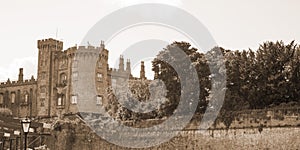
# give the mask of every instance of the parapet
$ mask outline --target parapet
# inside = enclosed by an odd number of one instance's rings
[[[7,82],[2,82],[0,83],[0,87],[10,87],[15,86],[26,85],[35,84],[36,82],[36,80],[26,80],[23,82],[12,81],[11,83]]]
[[[31,79],[27,79],[21,82],[19,81],[10,81],[9,77],[8,80],[6,82],[2,82],[0,83],[0,87],[8,87],[15,86],[26,85],[35,84],[37,82],[35,78],[34,80],[34,78],[32,75]]]
[[[99,55],[101,50],[100,47],[88,46],[79,46],[77,50],[77,53],[80,54],[91,54],[97,56]]]
[[[56,40],[51,38],[48,39],[38,40],[38,48],[40,49],[46,46],[51,46],[55,47],[53,46],[57,47],[57,50],[62,50],[63,48],[63,42],[61,41]]]
[[[77,46],[72,46],[74,47],[71,47],[64,51],[68,54],[66,55],[70,55],[76,53],[77,49]]]

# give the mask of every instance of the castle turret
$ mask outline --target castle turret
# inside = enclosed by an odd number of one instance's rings
[[[121,54],[119,61],[119,69],[120,71],[124,71],[124,59],[122,55]]]
[[[23,82],[23,75],[24,77],[23,72],[23,68],[21,68],[20,67],[19,72],[18,82]]]
[[[146,79],[145,72],[145,70],[144,61],[141,61],[141,66],[140,75],[140,79]]]

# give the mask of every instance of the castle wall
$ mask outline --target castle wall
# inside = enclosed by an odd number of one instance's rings
[[[200,149],[218,149],[222,150],[233,149],[243,149],[247,150],[258,149],[299,149],[300,143],[300,127],[282,127],[264,128],[260,133],[259,128],[253,127],[252,128],[238,129],[231,129],[227,130],[223,129],[213,130],[207,130],[205,133],[200,130],[187,130],[179,131],[176,137],[173,138],[169,141],[160,145],[143,149],[146,150],[179,149],[185,149],[189,150]],[[52,135],[58,138],[49,138],[47,145],[51,145],[54,149],[62,150],[67,149],[79,150],[86,149],[101,149],[124,150],[130,149],[131,148],[121,147],[108,142],[98,136],[87,126],[82,122],[74,120],[73,122],[61,124],[61,130],[59,131],[54,130]],[[164,131],[157,131],[154,135],[159,136]],[[149,132],[139,136],[149,136]],[[152,137],[153,140],[158,138]],[[143,140],[143,137],[139,138]]]
[[[37,87],[37,82],[33,79],[29,80],[21,81],[9,81],[5,83],[1,83],[0,86],[0,99],[2,99],[2,102],[0,102],[0,107],[3,108],[7,108],[11,110],[14,117],[22,117],[22,118],[27,116],[30,117],[35,117],[36,115],[37,109],[37,97],[36,93]]]

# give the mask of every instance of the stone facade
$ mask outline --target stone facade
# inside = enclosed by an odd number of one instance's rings
[[[109,52],[105,47],[103,40],[99,47],[89,46],[76,46],[63,50],[63,42],[49,38],[51,39],[38,40],[37,44],[38,52],[38,58],[37,79],[32,78],[28,80],[23,80],[23,70],[21,67],[18,81],[8,81],[0,84],[0,108],[10,109],[14,117],[23,117],[27,116],[34,117],[60,117],[66,114],[74,114],[78,112],[78,105],[83,106],[79,108],[84,111],[93,111],[99,107],[97,106],[108,104],[107,95],[107,89],[113,85],[112,81],[116,83],[122,81],[121,78],[129,78],[133,80],[138,79],[132,77],[129,58],[126,62],[126,68],[125,70],[123,56],[120,57],[119,69],[109,68],[108,61]],[[89,95],[93,97],[93,101],[85,101]],[[90,93],[78,94],[82,91],[94,91]],[[84,84],[89,86],[80,86]]]
[[[36,116],[37,112],[36,102],[37,94],[37,82],[33,77],[29,80],[23,80],[23,69],[20,69],[18,81],[10,81],[10,79],[6,80],[8,81],[0,84],[0,107],[3,108],[10,109],[11,111],[13,116],[18,117],[22,117],[29,116],[33,117]]]

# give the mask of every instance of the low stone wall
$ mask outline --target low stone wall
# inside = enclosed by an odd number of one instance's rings
[[[205,132],[192,130],[186,131],[181,131],[177,137],[175,137],[169,141],[158,146],[153,147],[149,148],[144,148],[151,150],[174,149],[191,149],[189,150],[198,149],[298,149],[300,146],[300,127],[278,127],[274,128],[264,128],[260,133],[258,128],[237,129],[221,130],[208,130]],[[117,150],[126,150],[131,148],[126,148],[117,146],[106,141],[100,138],[95,134],[90,131],[87,127],[79,126],[71,126],[67,125],[60,130],[62,131],[57,131],[53,132],[53,136],[49,139],[47,145],[50,145],[50,149],[61,150],[71,149],[74,150]]]

